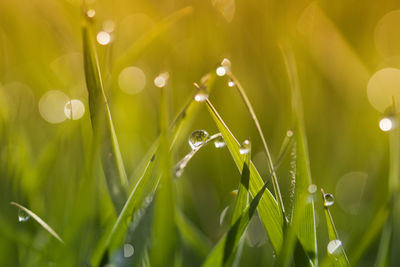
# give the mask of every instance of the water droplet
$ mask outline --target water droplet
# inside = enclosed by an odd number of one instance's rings
[[[327,248],[327,250],[329,254],[333,256],[337,256],[342,253],[342,242],[339,240],[332,240],[328,243]]]
[[[393,127],[393,123],[392,119],[386,117],[382,119],[381,119],[379,123],[379,126],[381,130],[387,132],[385,131],[390,131]]]
[[[189,144],[193,150],[194,149],[200,146],[205,142],[208,140],[209,136],[208,132],[207,132],[203,130],[197,130],[193,132],[192,133],[189,138]]]
[[[237,196],[238,192],[238,190],[236,189],[234,191],[233,189],[231,193],[233,196]]]
[[[228,87],[234,87],[235,85],[235,83],[233,81],[229,81],[228,83]]]
[[[293,131],[292,130],[288,130],[286,133],[287,138],[288,137],[292,137],[293,135]]]
[[[156,87],[161,88],[165,87],[167,83],[169,78],[169,73],[167,72],[165,72],[160,74],[154,79],[154,83]]]
[[[86,14],[88,18],[94,18],[96,13],[97,12],[93,9],[88,9],[90,10],[87,10]]]
[[[334,203],[334,196],[332,194],[328,193],[327,193],[325,194],[324,195],[324,206],[327,207],[332,206]]]
[[[217,137],[214,141],[214,146],[217,148],[221,148],[226,146],[226,144],[222,136]]]
[[[227,72],[226,68],[221,66],[216,69],[216,74],[219,76],[224,76]]]
[[[64,109],[64,113],[68,119],[74,120],[78,120],[83,116],[85,112],[85,107],[81,100],[76,99],[72,99],[65,104]]]
[[[308,188],[308,192],[311,194],[314,194],[317,190],[317,186],[314,184],[310,184]]]
[[[207,90],[204,88],[200,88],[202,89],[199,89],[194,98],[197,102],[203,102],[207,100],[209,95],[208,94]]]
[[[18,212],[18,221],[21,222],[26,222],[30,218],[29,214],[28,214],[24,211],[21,209],[19,209]]]
[[[134,248],[131,244],[127,243],[125,244],[124,245],[124,257],[127,258],[131,257],[134,253]]]
[[[111,41],[111,37],[110,33],[109,33],[105,31],[100,31],[99,33],[98,31],[97,38],[96,36],[98,42],[100,45],[104,45],[104,46],[110,43]]]
[[[251,144],[249,140],[246,139],[241,145],[239,151],[241,155],[250,153],[251,148]]]

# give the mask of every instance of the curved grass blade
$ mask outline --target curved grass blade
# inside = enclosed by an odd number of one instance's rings
[[[204,267],[225,266],[229,266],[239,242],[250,220],[254,214],[266,190],[267,183],[264,184],[251,202],[249,207],[246,208],[237,219],[231,226],[228,231],[220,240],[214,248],[207,258],[205,262],[202,266]]]
[[[193,7],[187,6],[175,12],[164,19],[155,25],[151,30],[146,33],[138,40],[117,60],[116,65],[114,72],[119,72],[120,68],[130,62],[134,61],[143,51],[146,47],[162,33],[183,18],[189,15],[193,12]]]
[[[92,266],[98,266],[101,260],[107,252],[111,255],[116,249],[122,245],[123,241],[134,211],[138,209],[146,197],[153,192],[153,194],[157,186],[158,180],[153,174],[153,168],[155,163],[155,159],[153,156],[146,168],[145,172],[131,192],[122,210],[113,226],[110,231],[106,234],[106,238],[99,242],[92,256],[91,260]]]
[[[59,241],[64,244],[64,242],[56,232],[45,222],[37,215],[35,213],[21,205],[15,202],[10,202],[10,204],[15,206],[22,210],[35,220],[49,233]]]
[[[103,169],[107,182],[109,192],[116,211],[120,212],[126,200],[126,189],[128,182],[121,155],[108,103],[102,83],[99,65],[97,55],[93,41],[91,29],[88,21],[84,21],[82,30],[83,42],[84,66],[86,82],[89,98],[89,107],[94,139],[95,139],[95,144],[100,143],[101,151],[101,157]]]
[[[333,220],[332,216],[329,210],[329,206],[332,204],[328,204],[330,200],[326,199],[329,194],[325,194],[324,190],[321,189],[322,196],[324,204],[324,208],[327,226],[328,234],[330,241],[327,248],[329,256],[333,259],[335,266],[351,266],[340,239],[335,226]]]
[[[297,207],[304,205],[302,202],[306,201],[309,187],[312,183],[309,162],[308,150],[303,111],[296,65],[294,57],[289,49],[282,49],[289,78],[291,90],[292,102],[292,106],[295,119],[295,127],[294,131],[296,143],[296,174],[295,193],[293,207],[293,220],[301,222],[295,224],[297,228],[296,230],[298,238],[305,251],[313,264],[317,264],[317,245],[315,219],[314,200],[310,198],[310,202],[305,204],[304,210],[302,213]]]
[[[196,251],[201,257],[206,257],[209,252],[212,248],[211,243],[203,233],[190,222],[180,210],[177,210],[175,219],[180,233],[184,242]]]
[[[265,228],[267,232],[272,245],[278,255],[282,247],[283,237],[283,217],[277,202],[269,190],[265,190],[264,194],[260,201],[260,205],[258,207],[258,212]],[[238,142],[232,134],[214,107],[208,99],[206,102],[210,113],[220,131],[223,136],[229,150],[240,172],[241,173],[244,162],[244,156],[239,153],[240,146]],[[249,190],[252,195],[255,196],[263,186],[264,183],[253,163],[250,161],[249,169],[250,173]]]
[[[239,93],[249,112],[256,127],[263,144],[264,149],[267,157],[267,161],[270,174],[271,174],[271,178],[276,198],[282,214],[286,221],[285,209],[283,203],[282,197],[280,191],[278,181],[269,149],[259,122],[252,106],[242,86],[238,80],[233,74],[232,72],[228,72],[227,74],[229,78],[233,81]]]

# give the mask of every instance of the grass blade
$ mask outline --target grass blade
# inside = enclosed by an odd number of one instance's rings
[[[95,143],[100,142],[101,146],[101,157],[103,169],[107,182],[110,195],[117,213],[121,211],[126,199],[125,189],[128,185],[128,182],[123,163],[121,154],[112,120],[108,103],[102,83],[99,65],[90,27],[89,21],[85,21],[82,30],[83,42],[84,64],[86,83],[89,96],[89,108]]]
[[[282,198],[279,187],[278,181],[272,160],[271,154],[270,152],[259,122],[252,106],[242,86],[236,77],[231,72],[227,72],[229,77],[234,83],[239,93],[249,112],[256,127],[263,144],[264,149],[267,157],[267,161],[270,174],[271,174],[271,178],[275,194],[278,204],[280,208],[280,211],[285,219],[286,221],[285,210]]]
[[[329,206],[333,204],[333,197],[329,194],[325,194],[322,188],[321,190],[322,196],[324,204],[324,208],[327,226],[328,234],[330,241],[327,247],[328,253],[330,257],[334,260],[335,266],[350,266],[350,263],[344,249],[334,224],[332,216],[329,210]]]
[[[10,204],[15,206],[22,210],[35,220],[48,232],[59,241],[64,244],[64,242],[60,237],[47,223],[43,221],[40,217],[30,210],[15,202],[10,202]]]
[[[99,242],[92,256],[91,262],[93,266],[98,266],[106,251],[111,255],[118,247],[122,245],[124,238],[133,214],[135,210],[139,208],[145,198],[150,194],[155,191],[158,181],[159,180],[152,176],[155,159],[153,156],[146,168],[145,172],[131,192],[123,208],[116,221],[104,240]]]
[[[161,104],[160,127],[161,131],[160,142],[160,166],[159,173],[161,177],[160,180],[160,186],[157,191],[155,201],[152,240],[152,245],[150,253],[150,260],[151,266],[172,266],[175,261],[175,250],[177,243],[177,230],[175,222],[175,207],[173,181],[171,170],[170,155],[169,151],[170,145],[170,140],[168,130],[168,108],[165,88],[161,88]]]
[[[265,183],[257,193],[254,198],[251,202],[249,207],[245,209],[242,213],[234,223],[229,229],[227,233],[223,236],[214,248],[207,258],[205,262],[202,266],[204,267],[223,266],[229,266],[230,259],[232,260],[234,253],[243,234],[250,220],[254,214],[260,202],[263,197],[265,191],[267,191],[266,187],[267,183]]]
[[[279,253],[282,247],[283,237],[283,216],[275,199],[269,190],[267,189],[260,201],[260,205],[258,207],[258,212],[267,232],[272,245],[276,253]],[[223,136],[229,150],[240,172],[242,171],[242,167],[244,163],[244,156],[239,153],[239,148],[240,146],[238,142],[227,127],[223,120],[209,100],[206,101],[210,113],[220,131]],[[250,161],[249,169],[250,173],[249,189],[251,194],[255,196],[263,186],[264,182],[252,162]]]
[[[232,217],[231,225],[233,225],[237,220],[243,212],[246,207],[247,207],[249,199],[249,189],[250,169],[249,171],[250,160],[251,148],[248,153],[244,154],[244,159],[243,168],[241,174],[241,179],[239,184],[238,191],[234,206]]]
[[[312,183],[311,176],[306,135],[304,119],[296,65],[294,57],[287,48],[283,53],[291,87],[292,103],[293,111],[295,119],[295,129],[294,129],[296,145],[296,174],[295,193],[293,207],[293,213],[292,220],[297,221],[302,223],[296,223],[296,228],[297,236],[300,242],[307,254],[313,264],[317,264],[317,245],[315,219],[314,201],[311,197],[310,202],[305,204],[301,202],[307,201],[308,189]],[[304,211],[300,213],[300,207],[305,205]]]

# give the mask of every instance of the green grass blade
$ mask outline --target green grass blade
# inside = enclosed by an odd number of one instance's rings
[[[106,178],[109,191],[117,213],[120,212],[126,200],[126,195],[125,190],[128,184],[128,182],[123,163],[122,158],[114,128],[108,103],[102,83],[99,65],[91,30],[89,22],[85,21],[82,29],[83,43],[84,64],[86,83],[89,96],[89,108],[94,138],[96,142],[100,142],[101,146],[101,155],[103,170]]]
[[[238,218],[231,226],[228,231],[220,240],[209,255],[206,260],[202,266],[205,267],[224,266],[228,266],[233,257],[234,253],[243,234],[250,220],[256,211],[259,204],[263,197],[265,191],[267,191],[266,187],[267,183],[264,184],[251,202],[249,207],[246,208]]]
[[[380,242],[379,247],[377,258],[375,266],[382,267],[386,267],[390,266],[391,249],[392,235],[392,225],[390,220],[388,220],[385,225],[383,229]]]
[[[265,190],[264,194],[260,201],[260,205],[258,207],[258,212],[261,220],[267,232],[272,245],[276,253],[279,253],[282,247],[283,237],[283,216],[275,199],[269,190]],[[239,153],[240,146],[238,142],[232,134],[214,107],[209,100],[206,101],[207,105],[211,115],[224,138],[228,148],[239,170],[242,171],[242,167],[244,163],[244,156]],[[250,161],[249,169],[250,171],[250,176],[249,189],[251,194],[255,196],[263,186],[264,183],[253,163]]]
[[[190,222],[180,210],[177,210],[176,215],[176,222],[180,233],[184,242],[189,246],[195,250],[199,255],[199,256],[206,257],[209,252],[212,248],[211,243],[205,235],[195,226]]]
[[[305,204],[302,202],[307,201],[308,189],[312,183],[311,176],[306,135],[304,119],[296,65],[294,57],[289,50],[283,51],[291,88],[292,104],[295,121],[295,127],[294,131],[296,144],[296,174],[295,193],[293,207],[293,213],[292,220],[297,221],[302,223],[296,223],[297,236],[300,242],[313,264],[317,264],[317,245],[315,219],[314,201],[311,197],[310,202],[307,203],[303,212],[298,208]]]
[[[146,196],[150,194],[155,191],[158,181],[158,179],[154,177],[153,172],[153,168],[155,163],[155,159],[153,156],[146,168],[145,172],[131,192],[128,199],[125,204],[122,210],[112,228],[106,235],[106,238],[99,242],[92,256],[91,260],[92,266],[98,266],[105,253],[107,252],[111,254],[122,244],[131,219],[134,212],[139,208]]]
[[[227,72],[229,77],[234,83],[239,93],[249,112],[256,127],[263,144],[264,149],[267,157],[267,161],[275,194],[278,204],[285,220],[286,220],[285,209],[283,203],[282,197],[280,191],[278,181],[272,160],[271,154],[268,147],[265,137],[253,108],[242,86],[236,77],[231,72]]]
[[[244,155],[244,162],[242,171],[241,175],[241,179],[239,184],[238,191],[234,206],[232,217],[231,225],[233,225],[237,220],[247,206],[248,205],[249,197],[249,186],[250,172],[249,168],[250,162],[250,152]]]
[[[193,8],[191,6],[187,6],[175,12],[164,19],[155,25],[151,30],[146,33],[130,47],[128,49],[122,56],[120,56],[116,63],[116,68],[113,72],[118,72],[122,67],[133,61],[137,59],[137,58],[149,44],[153,41],[162,33],[172,26],[185,17],[189,15],[193,12]]]
[[[154,215],[152,237],[152,241],[150,253],[150,262],[152,267],[165,266],[172,266],[175,261],[175,251],[177,243],[177,230],[175,222],[175,204],[174,197],[173,178],[171,170],[170,154],[169,151],[170,145],[168,129],[168,108],[165,88],[161,88],[161,104],[160,127],[161,131],[160,142],[160,160],[159,173],[161,177],[160,180],[160,186],[157,191],[155,199]]]
[[[59,241],[64,244],[64,242],[56,232],[45,222],[37,215],[33,212],[25,207],[19,204],[14,202],[10,202],[10,204],[15,206],[22,210],[36,221],[49,233]]]
[[[330,241],[327,248],[329,256],[331,257],[334,262],[335,266],[350,266],[350,263],[344,249],[335,226],[334,223],[332,216],[329,210],[329,206],[332,204],[325,204],[331,201],[327,199],[327,195],[330,195],[324,193],[323,189],[321,189],[322,196],[324,204],[324,209],[326,220],[328,232],[328,234]],[[337,243],[338,241],[337,245],[331,246],[330,247],[331,243],[336,241]]]

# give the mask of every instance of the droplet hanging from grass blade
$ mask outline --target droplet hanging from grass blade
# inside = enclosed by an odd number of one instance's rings
[[[220,136],[216,138],[214,142],[214,146],[217,148],[221,148],[226,146],[226,144],[222,136]]]
[[[29,214],[28,214],[24,211],[22,209],[18,209],[18,221],[20,222],[24,222],[28,221],[30,217]]]
[[[241,145],[239,150],[240,154],[244,155],[245,154],[249,154],[251,150],[251,142],[247,139],[243,141]]]
[[[209,139],[209,133],[204,130],[197,130],[193,132],[192,133],[189,138],[189,145],[190,145],[192,149],[194,149],[200,146]]]
[[[333,205],[335,200],[334,201],[334,197],[333,195],[329,193],[326,193],[323,195],[324,199],[324,207],[329,207]]]
[[[332,240],[328,243],[327,247],[327,251],[329,255],[333,256],[335,258],[342,254],[342,242],[340,240],[336,239],[337,240]]]

